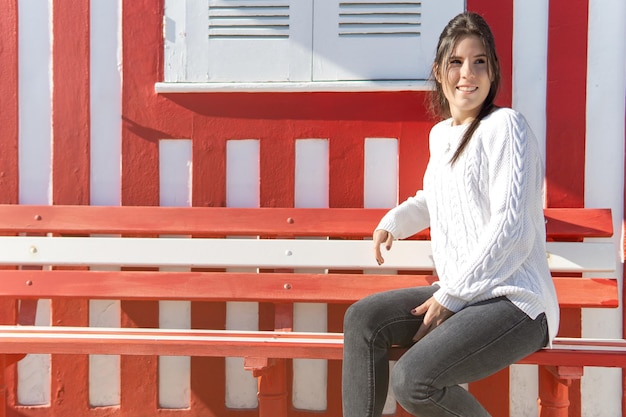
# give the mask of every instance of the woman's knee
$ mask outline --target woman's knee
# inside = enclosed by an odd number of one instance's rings
[[[380,318],[376,313],[376,304],[371,297],[367,297],[360,300],[349,306],[344,316],[344,329],[351,329],[357,327],[367,327]]]
[[[344,315],[344,329],[346,329],[353,328],[355,323],[360,315],[361,314],[357,311],[360,309],[357,302],[349,306]]]
[[[432,394],[434,390],[429,383],[428,378],[422,375],[419,368],[399,360],[391,371],[390,383],[390,387],[397,401],[402,405],[410,404],[414,404],[427,400]]]

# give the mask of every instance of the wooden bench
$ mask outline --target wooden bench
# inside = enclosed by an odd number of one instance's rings
[[[434,283],[428,233],[421,233],[413,239],[396,242],[381,268],[372,257],[371,233],[386,209],[267,209],[0,205],[0,264],[6,269],[0,270],[0,298],[24,300],[51,299],[188,300],[193,301],[253,301],[274,303],[274,331],[184,330],[163,329],[17,326],[9,324],[0,326],[0,350],[11,363],[12,354],[38,353],[244,357],[245,367],[259,377],[259,416],[288,416],[285,361],[294,358],[342,359],[342,333],[293,333],[293,302],[348,304],[377,291]],[[562,308],[615,308],[620,304],[616,279],[609,278],[581,278],[576,274],[615,271],[615,250],[612,242],[583,242],[587,237],[608,238],[613,232],[610,209],[547,209],[548,257]],[[543,349],[519,362],[542,365],[540,392],[542,416],[567,416],[567,382],[581,377],[584,366],[617,367],[626,368],[626,341],[558,337],[552,349]],[[23,308],[18,315],[16,302],[16,322],[32,321],[32,309]],[[122,267],[114,271],[88,270],[100,266]],[[254,268],[253,272],[231,272],[228,268]],[[172,266],[185,267],[187,271],[156,270]],[[393,359],[402,354],[400,348],[390,353]]]

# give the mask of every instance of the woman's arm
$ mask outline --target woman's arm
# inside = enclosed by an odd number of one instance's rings
[[[378,264],[380,265],[385,262],[380,248],[383,243],[387,252],[391,249],[393,240],[396,238],[402,239],[410,236],[428,227],[429,223],[429,216],[424,191],[418,191],[415,196],[410,197],[398,206],[392,209],[383,217],[373,233],[373,241],[374,255]]]

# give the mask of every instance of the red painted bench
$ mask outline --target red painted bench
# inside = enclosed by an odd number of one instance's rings
[[[0,326],[0,348],[8,363],[25,353],[150,355],[244,357],[245,366],[259,377],[259,416],[264,417],[288,416],[286,360],[292,358],[342,359],[342,334],[293,332],[293,302],[314,302],[348,304],[368,294],[393,288],[431,284],[434,280],[427,232],[407,241],[396,242],[383,267],[375,264],[368,238],[385,210],[371,209],[265,209],[0,205],[0,245],[0,260],[1,298],[31,300],[46,298],[67,299],[178,300],[203,301],[253,301],[274,303],[274,331],[186,330],[70,327]],[[577,277],[580,273],[606,272],[615,270],[615,251],[612,242],[583,242],[585,237],[608,238],[613,232],[610,209],[546,209],[549,261],[562,308],[616,308],[619,299],[616,279]],[[543,349],[520,362],[541,365],[540,399],[542,416],[567,416],[567,382],[581,377],[584,366],[626,367],[626,341],[558,337],[553,349]],[[154,268],[173,266],[195,267],[187,272],[158,271]],[[112,266],[131,267],[116,271],[88,270],[90,266]],[[226,272],[229,267],[255,267],[259,272]],[[296,268],[315,268],[321,272],[295,273]],[[28,321],[26,307],[15,320]],[[403,353],[398,349],[391,353],[393,358]],[[199,272],[197,268],[210,268],[212,272]],[[354,275],[366,269],[368,274]]]

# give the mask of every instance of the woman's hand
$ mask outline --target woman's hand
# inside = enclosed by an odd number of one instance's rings
[[[453,312],[444,307],[436,301],[434,297],[431,297],[425,302],[411,311],[412,314],[416,316],[424,315],[423,321],[415,336],[411,339],[416,342],[423,338],[424,336],[437,327],[454,314]]]
[[[387,231],[383,229],[376,229],[373,234],[373,239],[375,258],[378,264],[380,265],[384,263],[384,259],[381,254],[380,246],[384,243],[387,251],[391,250],[393,240],[394,238],[392,234]]]

